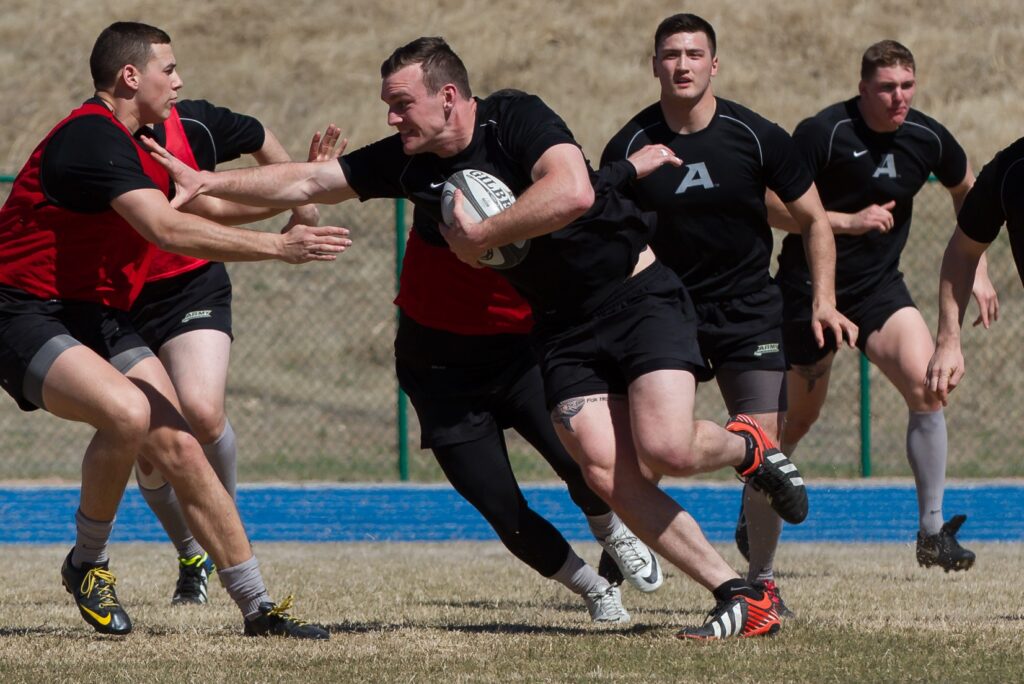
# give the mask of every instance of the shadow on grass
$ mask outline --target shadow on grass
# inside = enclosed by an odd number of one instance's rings
[[[664,626],[644,625],[633,625],[626,627],[617,627],[611,625],[586,628],[582,627],[567,627],[547,625],[504,623],[449,625],[436,627],[446,631],[475,634],[539,635],[558,636],[578,636],[613,633],[617,635],[641,635],[656,631],[664,631]]]

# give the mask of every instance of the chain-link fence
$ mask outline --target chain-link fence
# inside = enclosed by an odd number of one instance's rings
[[[335,263],[292,267],[277,263],[232,265],[235,340],[229,386],[228,411],[239,438],[241,480],[393,481],[399,479],[397,391],[393,370],[395,259],[395,207],[391,202],[377,201],[324,208],[324,221],[351,227],[356,245]],[[949,474],[960,477],[1007,477],[1024,475],[1013,430],[1012,407],[1023,355],[1015,341],[1024,327],[1019,315],[1021,287],[1004,237],[990,251],[990,271],[1001,296],[1003,318],[992,331],[967,330],[964,341],[969,373],[947,413],[950,435]],[[42,411],[24,413],[0,396],[0,480],[57,478],[75,480],[91,429],[56,419]],[[854,477],[860,470],[859,375],[857,353],[844,352],[835,362],[829,399],[822,416],[797,453],[803,469],[817,475]],[[910,289],[930,326],[935,324],[939,260],[954,222],[949,196],[942,188],[931,184],[918,196],[913,229],[902,263]],[[902,399],[874,366],[870,370],[873,474],[882,476],[910,474],[904,455],[906,412]],[[409,419],[409,478],[418,482],[443,478],[428,452],[418,450],[418,428],[414,415]],[[515,468],[522,479],[547,479],[554,475],[520,440],[510,442]],[[699,392],[696,412],[699,417],[723,421],[726,413],[713,385]],[[0,185],[0,199],[8,190]]]

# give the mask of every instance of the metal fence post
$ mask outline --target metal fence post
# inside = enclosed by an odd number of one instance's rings
[[[860,438],[861,476],[866,478],[871,476],[871,421],[870,408],[871,404],[870,393],[870,363],[865,354],[860,353]]]
[[[398,473],[400,481],[408,481],[409,477],[408,422],[408,402],[405,393],[398,386],[396,400],[397,406]],[[395,203],[395,288],[397,293],[399,284],[406,243],[405,228],[405,202],[403,198],[396,198]]]

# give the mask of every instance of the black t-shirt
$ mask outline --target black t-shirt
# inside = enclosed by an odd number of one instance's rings
[[[244,154],[251,154],[260,150],[264,144],[265,132],[261,123],[253,117],[236,113],[226,108],[216,106],[205,100],[183,100],[177,103],[176,108],[188,141],[200,169],[212,171],[216,165],[237,159]],[[163,146],[167,140],[164,124],[153,126],[153,137]]]
[[[677,134],[668,127],[659,102],[647,107],[626,124],[605,147],[601,164],[623,159],[647,144],[665,144],[683,161],[683,167],[664,166],[643,179],[635,180],[627,193],[644,209],[658,212],[658,231],[651,244],[658,258],[676,271],[695,300],[712,300],[736,297],[765,289],[770,280],[769,271],[773,240],[765,206],[765,187],[769,187],[787,202],[801,197],[813,183],[789,135],[782,128],[737,103],[717,97],[715,114],[707,127],[691,134]]]
[[[158,189],[154,182],[146,175],[139,160],[139,152],[121,129],[108,119],[101,116],[83,116],[72,120],[55,133],[46,146],[41,160],[40,179],[43,191],[49,201],[62,208],[82,213],[97,213],[108,210],[112,200],[130,191],[147,188]],[[92,98],[86,102],[105,106],[100,98]]]
[[[995,240],[1002,225],[1006,224],[1012,251],[1021,279],[1024,284],[1024,137],[997,154],[980,172],[974,185],[966,197],[958,216],[958,225],[966,235],[977,242],[990,243]]]
[[[914,197],[933,172],[947,188],[963,182],[967,169],[967,158],[963,149],[947,129],[930,117],[911,109],[904,123],[895,132],[879,133],[868,128],[858,109],[858,97],[831,106],[799,124],[793,136],[813,176],[825,209],[853,214],[872,204],[884,204],[895,199],[893,229],[887,233],[873,231],[857,236],[836,236],[837,261],[836,274],[837,292],[856,293],[869,289],[888,276],[898,272],[900,255],[909,235]],[[791,286],[810,292],[808,268],[800,235],[787,235],[779,259],[779,277]]]
[[[429,244],[447,247],[436,225],[442,221],[440,203],[443,185],[452,172],[476,168],[500,178],[517,197],[532,184],[531,173],[535,164],[548,149],[559,144],[577,144],[565,123],[535,95],[506,90],[477,101],[476,124],[469,147],[454,156],[445,158],[429,153],[406,156],[397,134],[345,155],[339,160],[349,184],[361,199],[405,197],[415,203],[414,227]],[[518,265],[500,272],[529,301],[537,318],[574,318],[588,314],[631,274],[638,255],[650,237],[651,226],[635,205],[616,192],[601,190],[587,215],[554,232],[532,239],[527,257]],[[600,180],[592,171],[595,187],[602,188]]]

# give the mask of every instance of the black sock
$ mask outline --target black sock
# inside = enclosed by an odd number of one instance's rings
[[[728,580],[712,591],[717,602],[723,602],[728,601],[736,595],[742,595],[755,600],[762,598],[763,592],[759,591],[753,587],[745,580],[739,577]]]
[[[748,470],[754,465],[755,459],[755,446],[752,437],[745,433],[737,433],[745,440],[746,450],[744,458],[740,465],[736,466],[735,468],[737,472],[742,474]]]

